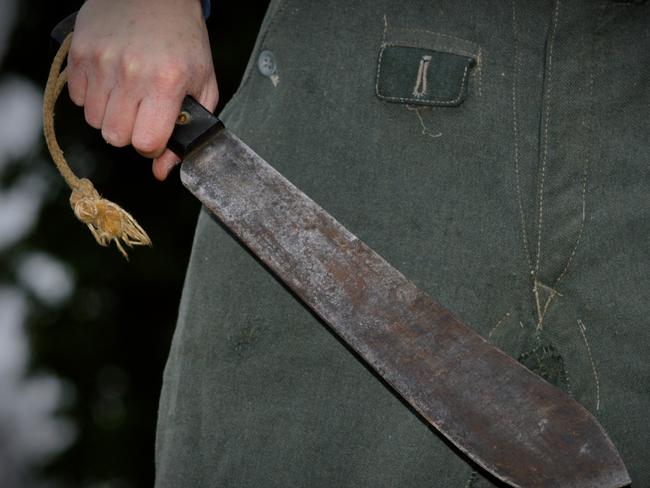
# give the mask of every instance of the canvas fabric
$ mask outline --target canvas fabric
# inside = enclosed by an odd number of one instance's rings
[[[534,371],[564,389],[598,418],[620,451],[636,488],[650,487],[650,465],[647,448],[650,437],[650,142],[650,3],[597,0],[486,1],[286,0],[272,2],[238,93],[221,115],[228,128],[366,243],[471,327]],[[481,488],[493,485],[452,449],[206,212],[201,211],[161,395],[156,448],[156,487],[318,487]],[[262,74],[256,64],[261,51],[270,51],[277,68],[272,77]]]

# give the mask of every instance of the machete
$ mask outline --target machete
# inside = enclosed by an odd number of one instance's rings
[[[601,425],[584,407],[482,338],[415,285],[268,164],[190,96],[185,98],[169,147],[183,157],[180,174],[183,184],[263,263],[305,303],[433,427],[478,465],[512,487],[620,488],[631,483],[623,461]],[[53,37],[60,42],[71,29],[75,19],[71,16],[53,30]]]

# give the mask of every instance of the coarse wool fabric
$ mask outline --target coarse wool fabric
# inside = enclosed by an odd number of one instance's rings
[[[650,463],[648,459],[650,396],[650,169],[650,3],[599,0],[556,0],[494,1],[283,0],[271,3],[239,91],[221,115],[228,128],[366,243],[475,330],[534,371],[565,390],[598,418],[620,451],[636,488],[650,487]],[[411,409],[249,254],[206,210],[201,211],[161,394],[156,447],[156,488],[175,487],[425,487],[466,488],[495,486],[419,419]],[[271,51],[275,73],[258,69],[257,61],[262,51]]]

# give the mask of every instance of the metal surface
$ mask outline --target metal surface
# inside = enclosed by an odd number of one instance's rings
[[[397,391],[426,420],[469,457],[498,478],[515,487],[619,488],[631,483],[622,460],[601,426],[583,407],[490,344],[428,296],[272,168],[225,128],[191,152],[182,165],[181,176],[183,182],[236,236]]]

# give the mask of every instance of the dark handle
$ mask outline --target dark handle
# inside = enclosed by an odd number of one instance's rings
[[[204,141],[212,134],[223,127],[221,121],[192,97],[188,95],[183,100],[180,114],[178,115],[175,127],[167,145],[174,152],[181,157],[185,156],[195,147]],[[51,37],[60,45],[72,30],[73,32],[77,13],[75,12],[67,17],[56,25],[51,33]]]
[[[213,114],[192,97],[188,95],[183,100],[180,114],[178,115],[174,129],[167,144],[168,147],[181,158],[188,154],[191,150],[205,141],[213,134],[223,128],[223,123]]]

